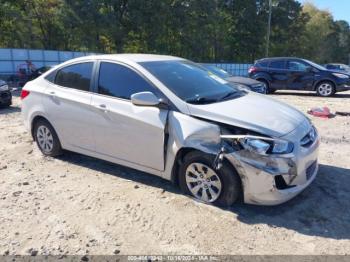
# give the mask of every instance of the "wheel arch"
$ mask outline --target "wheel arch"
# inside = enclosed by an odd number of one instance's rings
[[[37,115],[32,119],[30,129],[31,135],[34,141],[37,139],[35,139],[34,130],[35,125],[39,120],[43,120],[47,122],[54,128],[56,133],[57,133],[56,129],[55,129],[50,121],[45,117],[41,115]]]
[[[315,82],[313,87],[313,91],[316,91],[317,86],[321,83],[325,82],[329,82],[333,84],[335,90],[336,92],[337,85],[334,81],[334,80],[328,78],[326,79],[321,79]]]
[[[175,157],[175,159],[171,174],[171,182],[178,186],[179,182],[179,169],[181,164],[183,164],[184,159],[186,155],[192,152],[196,151],[204,154],[208,154],[208,153],[192,147],[184,147],[180,149],[179,149]],[[243,183],[242,178],[240,174],[237,170],[235,166],[225,157],[223,161],[224,161],[225,166],[226,165],[235,172],[240,179],[241,186],[242,192],[243,190]],[[216,155],[214,154],[210,154],[214,156]]]

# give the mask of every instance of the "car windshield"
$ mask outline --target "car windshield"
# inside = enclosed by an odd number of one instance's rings
[[[308,63],[309,63],[309,64],[317,69],[322,70],[327,70],[325,67],[320,65],[308,60],[304,60]]]
[[[200,65],[204,67],[204,68],[208,70],[214,74],[220,77],[226,79],[224,78],[228,78],[232,76],[231,74],[230,74],[226,71],[220,68],[219,68],[216,66],[208,64],[202,64]]]
[[[245,92],[238,89],[232,84],[214,74],[195,63],[185,60],[172,60],[170,61],[163,61],[141,62],[140,64],[172,91],[176,95],[183,100],[189,103],[196,104],[205,104],[218,102],[239,97],[245,94]]]
[[[347,65],[341,65],[341,68],[346,71],[350,71],[350,67]]]

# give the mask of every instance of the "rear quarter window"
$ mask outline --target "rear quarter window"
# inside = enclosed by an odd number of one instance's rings
[[[269,63],[268,61],[257,61],[255,65],[255,66],[260,67],[267,68]]]

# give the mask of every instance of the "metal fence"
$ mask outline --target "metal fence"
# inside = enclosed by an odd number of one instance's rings
[[[20,83],[22,78],[30,74],[30,72],[41,67],[55,65],[73,58],[94,54],[90,52],[79,52],[35,49],[22,49],[0,48],[0,78],[8,82],[12,86],[16,86]],[[246,76],[249,68],[251,64],[222,63],[215,63],[215,65],[223,69],[233,75]]]
[[[45,66],[49,66],[58,64],[73,58],[94,54],[89,52],[80,52],[64,51],[33,49],[22,49],[0,48],[0,79],[12,82],[18,80],[22,74],[28,74],[28,71],[39,68]]]
[[[232,75],[237,76],[247,76],[248,74],[248,69],[253,65],[251,64],[245,64],[227,63],[220,63],[218,64],[213,64],[216,66],[228,72]]]

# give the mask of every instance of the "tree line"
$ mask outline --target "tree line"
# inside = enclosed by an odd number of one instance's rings
[[[137,52],[175,55],[202,62],[250,62],[265,56],[269,0],[0,0],[0,47],[85,51],[107,53]],[[345,21],[335,21],[328,11],[319,9],[311,3],[302,4],[295,0],[273,0],[269,56],[294,56],[307,58],[320,63],[335,62],[348,63],[350,51],[350,30],[349,23]]]

